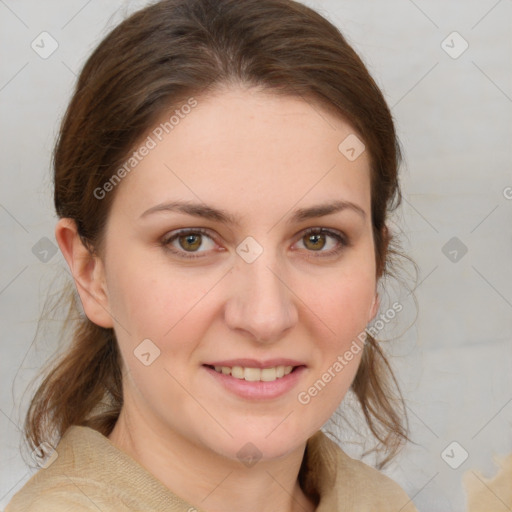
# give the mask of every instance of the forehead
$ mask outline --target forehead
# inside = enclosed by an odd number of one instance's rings
[[[367,209],[370,204],[370,179],[369,158],[365,150],[355,159],[347,158],[344,141],[357,141],[354,129],[345,121],[312,101],[299,97],[281,96],[252,89],[232,88],[207,96],[184,101],[183,105],[195,105],[191,108],[175,109],[162,115],[135,150],[145,145],[152,147],[136,164],[120,185],[114,203],[122,203],[125,209],[134,215],[162,201],[181,199],[205,202],[236,213],[274,210],[275,215],[296,205],[303,206],[323,200],[350,200]]]

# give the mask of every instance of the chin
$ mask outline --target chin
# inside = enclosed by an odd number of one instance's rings
[[[282,424],[279,426],[286,414],[277,421],[273,417],[271,422],[265,422],[253,425],[254,427],[241,426],[237,429],[233,428],[233,438],[228,438],[228,436],[222,436],[222,439],[218,439],[219,443],[215,445],[214,451],[223,456],[234,460],[238,460],[242,462],[249,461],[249,466],[252,460],[269,460],[278,459],[286,456],[298,448],[305,443],[311,434],[305,431],[303,427],[295,429],[289,426],[281,430]]]

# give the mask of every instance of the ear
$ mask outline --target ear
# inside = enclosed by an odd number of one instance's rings
[[[58,221],[55,231],[55,236],[61,251],[71,271],[85,313],[92,322],[102,327],[113,328],[113,322],[110,312],[105,278],[104,265],[99,256],[93,254],[83,243],[78,233],[75,221],[69,218],[63,218]]]

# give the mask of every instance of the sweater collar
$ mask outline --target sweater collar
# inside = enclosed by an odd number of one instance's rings
[[[299,482],[304,492],[317,504],[317,512],[337,510],[338,505],[337,467],[339,464],[339,459],[340,455],[344,455],[337,445],[332,441],[321,431],[317,431],[313,436],[308,439],[304,456],[299,475]]]
[[[76,425],[69,428],[61,441],[61,447],[74,447],[75,456],[82,457],[86,454],[94,454],[101,453],[108,458],[116,482],[110,482],[115,486],[122,488],[133,488],[133,478],[144,489],[151,488],[152,492],[147,494],[156,510],[160,510],[159,506],[172,496],[172,507],[165,510],[180,511],[190,509],[189,505],[171,491],[145,468],[134,459],[114,445],[107,437],[90,427]],[[316,512],[331,512],[338,509],[337,467],[340,462],[340,456],[348,457],[321,431],[317,431],[307,442],[303,460],[299,474],[299,482],[303,490],[317,506]],[[88,459],[92,463],[94,459]]]

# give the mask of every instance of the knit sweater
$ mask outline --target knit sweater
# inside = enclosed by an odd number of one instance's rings
[[[92,428],[81,426],[72,426],[65,432],[56,448],[57,456],[51,464],[35,473],[9,503],[5,512],[126,512],[130,511],[159,512],[201,512],[201,509],[188,503],[173,492],[134,459],[119,449],[106,437]],[[319,497],[317,512],[418,512],[412,502],[400,486],[387,476],[360,461],[351,458],[334,442],[319,430],[308,440],[304,463],[304,480],[308,489]]]

